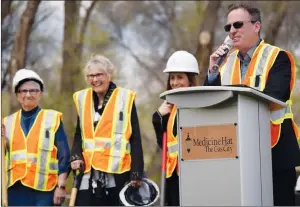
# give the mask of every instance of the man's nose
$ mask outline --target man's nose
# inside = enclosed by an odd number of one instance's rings
[[[31,95],[29,91],[27,91],[25,95],[26,97],[30,97]]]

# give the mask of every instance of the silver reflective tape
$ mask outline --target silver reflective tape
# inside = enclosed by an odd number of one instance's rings
[[[257,76],[261,76],[263,73],[264,67],[266,63],[266,61],[272,49],[272,46],[266,46],[264,49],[261,57],[258,64],[257,65],[256,73],[254,77],[252,78],[254,78],[253,85],[252,87],[258,89],[260,88],[261,82],[260,80],[258,86],[255,87],[255,80]]]
[[[123,133],[123,128],[125,115],[124,110],[126,99],[126,91],[124,89],[120,89],[119,100],[117,104],[118,104],[117,109],[118,113],[119,111],[118,116],[116,122],[117,122],[116,125],[116,133]]]
[[[46,150],[41,150],[41,154],[40,161],[39,166],[40,164],[40,169],[38,174],[38,178],[36,179],[38,179],[37,188],[39,189],[43,189],[43,186],[45,182],[46,170],[46,166],[48,161],[47,156],[48,158],[47,154],[48,154]]]
[[[285,113],[286,109],[287,108],[284,108],[276,111],[272,111],[271,114],[271,120],[275,121],[276,120],[283,118],[284,118]]]
[[[12,129],[14,120],[17,118],[17,114],[15,114],[8,116],[6,119],[5,125],[6,135],[6,139],[10,140],[11,139],[12,139],[11,135],[12,133]],[[9,144],[9,142],[6,143]],[[17,122],[16,124],[18,124]]]
[[[285,109],[285,113],[292,113],[291,106],[292,105],[287,105]]]
[[[45,180],[46,176],[46,174],[42,172],[39,172],[38,175],[38,181],[37,188],[39,189],[43,189],[44,187],[45,182],[46,178]]]
[[[84,126],[82,125],[83,121],[83,109],[84,97],[86,93],[86,90],[79,92],[78,97],[78,105],[79,109],[80,125],[82,131]]]
[[[102,150],[106,148],[111,148],[111,141],[100,140],[98,139],[96,140],[95,141],[95,150]]]
[[[114,172],[118,171],[119,165],[120,164],[121,152],[122,143],[121,141],[117,142],[117,140],[121,140],[122,138],[122,134],[115,134],[115,138],[116,140],[114,144],[114,149],[113,154],[111,154],[112,163],[111,164],[111,168],[112,172]]]
[[[13,135],[12,129],[13,127],[13,123],[14,121],[17,117],[17,113],[11,115],[6,118],[5,126],[6,134],[6,144],[7,150],[6,154],[7,160],[7,169],[11,168],[11,156],[10,141],[14,138],[10,136]],[[8,180],[9,178],[8,185],[10,182],[10,177],[11,173],[9,170],[8,175]],[[16,124],[18,124],[17,122]]]
[[[84,147],[85,145],[85,149],[91,150],[94,149],[94,143],[89,142],[85,142]]]
[[[29,163],[27,164],[37,164],[37,157],[35,155],[31,155],[29,153],[27,158]]]
[[[121,156],[122,142],[122,136],[123,138],[122,134],[115,134],[115,142],[113,144],[114,150],[112,156],[117,156],[117,157]]]
[[[168,153],[173,153],[178,152],[178,144],[173,145],[169,146],[168,147]]]
[[[17,153],[12,153],[11,158],[12,161],[26,161],[27,159],[26,152],[19,152]]]
[[[49,168],[50,170],[55,171],[53,170],[58,170],[58,163],[50,163]]]
[[[234,53],[230,55],[226,63],[223,67],[225,67],[221,69],[225,71],[222,72],[221,83],[221,85],[228,85],[232,83],[230,83],[232,71],[234,69],[234,65],[236,57],[236,53]]]
[[[129,152],[131,151],[131,147],[130,143],[127,143],[126,146],[126,151]]]
[[[48,136],[50,137],[45,137],[47,136],[45,135],[41,136],[44,137],[43,142],[42,148],[52,150],[50,149],[51,143],[49,142],[54,141],[51,136],[55,136],[52,134],[50,134],[51,129],[53,129],[53,121],[55,116],[55,112],[51,110],[47,110],[45,113],[46,116],[43,118],[45,119],[44,126],[45,132],[47,135],[47,130],[48,132]]]

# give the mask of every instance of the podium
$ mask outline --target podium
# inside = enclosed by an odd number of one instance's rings
[[[179,184],[180,206],[220,206],[273,206],[273,195],[271,149],[270,132],[270,109],[275,110],[287,107],[285,103],[264,94],[250,87],[228,86],[195,86],[197,87],[179,88],[166,91],[160,95],[160,97],[177,106],[178,163],[179,165]]]

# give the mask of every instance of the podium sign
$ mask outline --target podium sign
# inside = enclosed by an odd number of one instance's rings
[[[181,142],[182,150],[181,148],[182,156],[182,160],[212,159],[227,158],[237,158],[237,133],[236,124],[225,124],[227,125],[204,126],[185,127],[181,127]]]

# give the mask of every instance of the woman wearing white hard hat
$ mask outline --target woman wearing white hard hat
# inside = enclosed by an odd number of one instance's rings
[[[144,166],[142,145],[137,112],[135,105],[135,92],[118,86],[112,82],[114,72],[116,68],[109,59],[101,55],[93,55],[87,62],[83,70],[86,80],[90,87],[74,93],[74,100],[78,114],[77,125],[73,145],[71,152],[71,166],[73,170],[81,169],[82,164],[84,169],[84,175],[81,182],[76,200],[75,205],[93,206],[102,205],[112,205],[116,206],[120,205],[119,200],[119,193],[126,183],[130,181],[132,185],[139,185],[143,175]]]
[[[176,146],[178,146],[177,136],[176,119],[176,106],[168,103],[165,100],[158,109],[153,115],[152,121],[154,129],[156,134],[157,142],[160,148],[162,148],[163,138],[163,134],[166,133],[167,139],[167,146],[166,175],[166,184],[165,205],[174,206],[180,206],[179,197],[179,188],[178,165],[177,161],[178,157],[178,152]],[[168,61],[165,69],[163,72],[168,74],[167,90],[184,87],[198,86],[196,77],[199,73],[198,64],[196,58],[191,54],[185,51],[177,51],[172,54]]]
[[[43,81],[38,74],[31,70],[22,69],[17,71],[13,79],[13,88],[17,99],[21,106],[20,110],[4,118],[3,123],[5,127],[5,134],[7,146],[5,158],[6,162],[8,193],[8,206],[40,206],[61,205],[65,198],[65,187],[70,156],[70,153],[62,122],[62,114],[54,110],[42,109],[39,105],[44,87]]]

